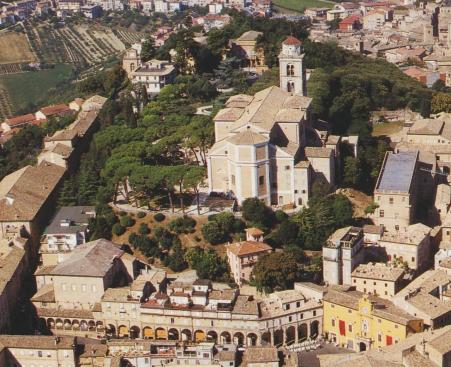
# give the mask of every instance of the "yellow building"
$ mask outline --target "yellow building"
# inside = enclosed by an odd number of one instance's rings
[[[342,346],[358,351],[364,351],[368,349],[382,347],[397,343],[411,334],[423,331],[423,321],[408,314],[388,300],[358,292],[352,287],[335,287],[328,291],[324,298],[324,311],[323,329],[327,339]]]

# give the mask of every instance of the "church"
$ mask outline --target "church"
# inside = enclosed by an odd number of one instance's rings
[[[340,137],[331,135],[313,125],[310,112],[312,99],[306,96],[306,74],[303,62],[304,55],[301,41],[290,35],[282,44],[282,49],[279,55],[280,79],[280,86],[272,86],[253,95],[240,94],[230,97],[214,118],[215,130],[215,142],[209,151],[207,160],[209,191],[214,192],[226,193],[236,199],[239,206],[246,198],[257,197],[268,205],[286,208],[307,205],[313,182],[317,179],[324,180],[334,187],[335,183],[335,171],[338,164]]]

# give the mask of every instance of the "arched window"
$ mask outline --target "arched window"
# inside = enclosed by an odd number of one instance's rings
[[[132,63],[130,65],[130,71],[134,71],[135,67],[135,65],[136,64]]]
[[[287,64],[286,68],[286,72],[287,76],[294,76],[294,65],[292,64]]]
[[[287,91],[290,92],[294,92],[295,90],[295,83],[292,81],[288,81],[287,84]]]

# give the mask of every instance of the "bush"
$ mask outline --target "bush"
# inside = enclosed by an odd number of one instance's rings
[[[125,227],[130,227],[134,225],[135,224],[135,220],[129,216],[122,216],[120,219],[120,224]]]
[[[243,218],[247,221],[260,228],[263,227],[267,228],[271,228],[273,225],[274,214],[271,208],[267,206],[257,198],[248,198],[243,201],[242,208]]]
[[[138,230],[139,234],[144,235],[148,234],[150,233],[150,229],[147,224],[143,223],[141,223]]]
[[[158,222],[160,222],[164,221],[166,217],[165,216],[163,213],[156,213],[154,216],[154,220]]]
[[[280,223],[284,221],[288,218],[288,216],[284,211],[279,209],[275,212],[275,216],[276,220]]]
[[[209,221],[215,221],[218,214],[211,214],[207,216],[208,220]]]
[[[224,241],[224,235],[219,225],[216,221],[206,222],[202,227],[202,233],[206,241],[207,241],[212,244],[218,244]]]
[[[125,233],[125,227],[118,223],[117,223],[112,226],[112,231],[115,235],[119,236]]]
[[[145,212],[141,212],[141,211],[137,213],[137,217],[139,218],[143,218],[146,217],[146,213]]]
[[[136,233],[135,234],[134,232],[129,235],[128,240],[129,244],[131,244],[134,248],[136,245],[136,241],[138,237]]]
[[[193,218],[188,216],[183,216],[185,217],[180,217],[170,221],[169,225],[168,225],[170,230],[179,234],[182,233],[187,233],[191,232],[194,228],[196,224],[196,222]]]
[[[120,211],[119,214],[120,217],[125,216],[128,214],[124,211]]]

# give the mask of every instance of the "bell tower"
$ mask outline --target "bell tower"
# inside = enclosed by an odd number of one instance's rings
[[[303,63],[304,53],[303,53],[301,41],[290,35],[286,40],[282,42],[282,50],[278,57],[279,58],[280,80],[280,88],[295,95],[306,96],[306,79],[305,70]]]

